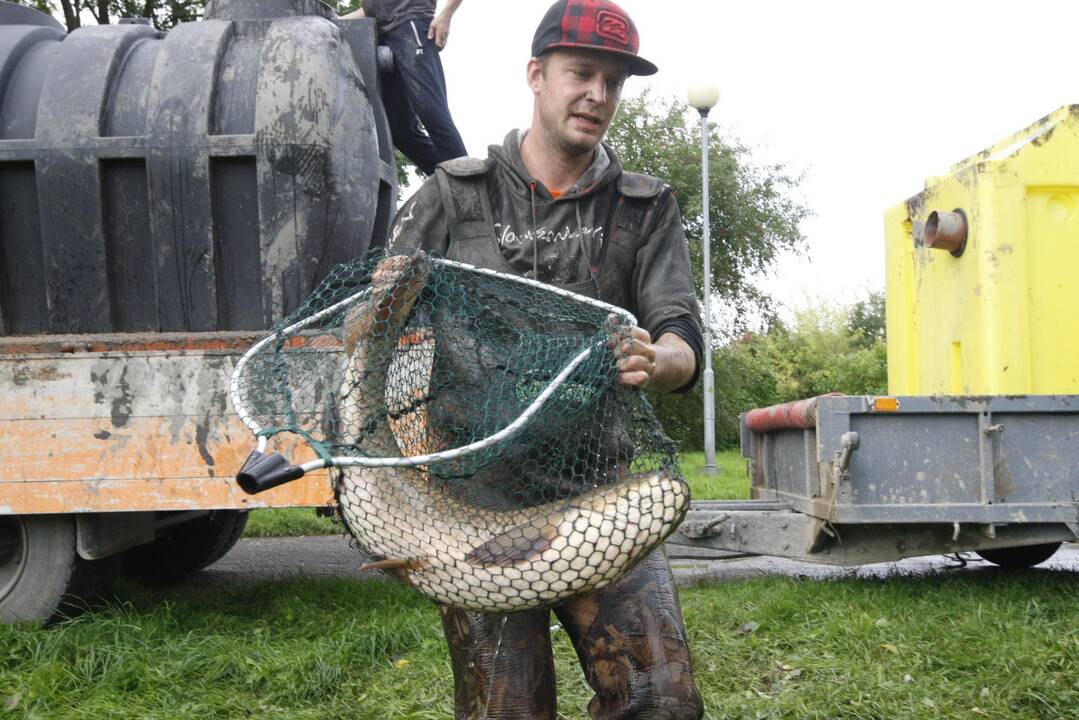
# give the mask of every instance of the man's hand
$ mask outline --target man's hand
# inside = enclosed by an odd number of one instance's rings
[[[444,49],[448,40],[452,16],[463,0],[447,0],[440,13],[434,18],[429,27],[427,35],[428,39],[433,40],[436,47],[440,50]]]
[[[441,51],[446,45],[450,30],[451,20],[451,16],[446,14],[444,10],[430,24],[427,35],[429,39],[433,40],[437,48]]]
[[[357,9],[344,15],[340,16],[340,19],[361,19],[366,17],[366,15],[362,3]]]
[[[616,339],[614,350],[620,382],[625,385],[637,388],[651,387],[664,391],[676,390],[689,382],[695,369],[696,359],[690,346],[679,336],[673,333],[664,333],[656,343],[651,342],[650,334],[641,327],[633,327],[628,336]]]
[[[614,352],[619,373],[619,381],[630,387],[643,388],[649,385],[657,371],[655,348],[651,342],[650,334],[642,328],[634,326],[628,336],[616,341]]]

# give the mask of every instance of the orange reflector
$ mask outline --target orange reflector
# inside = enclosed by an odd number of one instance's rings
[[[875,397],[873,400],[873,410],[877,412],[895,412],[899,410],[900,406],[899,398],[894,397]]]

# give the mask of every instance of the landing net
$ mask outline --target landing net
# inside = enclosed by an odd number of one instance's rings
[[[424,255],[388,255],[379,251],[336,269],[315,293],[240,360],[232,380],[232,404],[265,449],[268,439],[283,433],[299,435],[320,459],[302,465],[303,472],[331,465],[342,518],[364,552],[439,601],[475,609],[512,609],[537,605],[608,583],[631,566],[675,528],[688,506],[688,492],[678,473],[674,444],[665,436],[644,394],[618,383],[614,347],[636,322],[631,315],[618,308],[538,283]]]

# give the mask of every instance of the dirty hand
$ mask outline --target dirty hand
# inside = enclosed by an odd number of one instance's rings
[[[625,385],[637,388],[644,388],[650,384],[656,374],[656,349],[651,340],[650,334],[645,329],[634,326],[629,333],[615,340],[614,353],[619,373],[619,381]]]
[[[445,13],[441,13],[430,24],[427,35],[428,39],[432,39],[439,50],[443,50],[446,45],[450,31],[451,17]]]

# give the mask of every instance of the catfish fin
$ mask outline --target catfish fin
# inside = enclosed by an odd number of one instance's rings
[[[360,572],[371,570],[383,570],[394,574],[411,570],[416,570],[421,566],[422,562],[415,559],[406,560],[398,559],[383,559],[365,564],[359,568]]]
[[[502,567],[508,567],[524,561],[532,560],[547,550],[558,535],[557,527],[549,525],[538,527],[532,524],[525,524],[508,529],[472,550],[465,558],[470,562],[485,565],[494,565]]]

